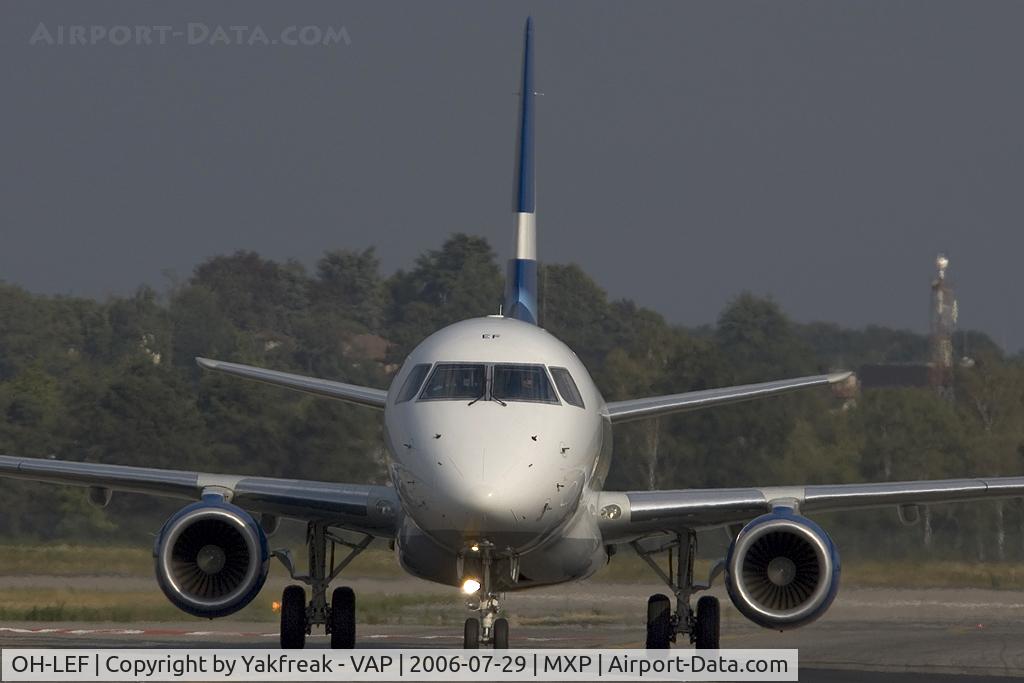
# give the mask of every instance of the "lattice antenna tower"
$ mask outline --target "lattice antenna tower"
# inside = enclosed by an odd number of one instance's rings
[[[953,336],[956,330],[958,314],[958,306],[953,287],[947,275],[950,259],[941,252],[935,259],[937,274],[931,285],[930,333],[929,348],[930,384],[941,395],[951,399],[953,394]]]

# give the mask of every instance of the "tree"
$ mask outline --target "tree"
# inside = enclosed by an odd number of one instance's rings
[[[748,292],[744,292],[731,302],[719,317],[715,337],[717,343],[723,354],[729,358],[737,381],[746,382],[763,381],[797,375],[813,371],[813,364],[810,351],[800,340],[791,324],[781,311],[776,303],[768,299],[760,299]]]
[[[176,366],[188,369],[194,375],[199,372],[194,363],[195,356],[219,358],[230,358],[239,346],[239,332],[222,309],[214,292],[202,285],[189,285],[180,290],[172,297],[169,313],[172,330],[172,357]]]
[[[307,290],[304,270],[299,263],[289,262],[282,266],[251,251],[239,251],[230,256],[217,256],[206,261],[197,267],[191,282],[212,292],[220,310],[236,327],[248,332],[275,330],[286,334],[290,333],[291,315],[307,306]]]
[[[280,263],[247,251],[210,259],[164,297],[147,288],[105,301],[35,295],[0,283],[0,453],[258,475],[379,483],[386,481],[380,417],[363,409],[199,370],[193,356],[203,355],[379,387],[386,386],[394,367],[379,360],[380,349],[390,343],[389,360],[399,360],[427,335],[456,320],[496,313],[501,302],[502,272],[487,241],[455,234],[436,250],[425,252],[410,269],[382,280],[375,251],[326,251],[310,277],[296,262]],[[1021,474],[1024,469],[1024,356],[1007,356],[983,334],[971,332],[955,337],[976,365],[957,367],[955,402],[943,401],[926,389],[865,390],[855,404],[839,405],[824,389],[617,426],[608,489],[627,489],[765,485]],[[921,362],[928,357],[925,336],[877,326],[851,330],[829,323],[794,324],[773,301],[744,292],[723,310],[716,324],[690,329],[669,325],[661,315],[627,300],[614,300],[577,265],[547,264],[540,270],[540,316],[545,328],[577,352],[608,400],[699,390],[882,362]],[[854,551],[873,556],[1024,557],[1024,505],[995,503],[926,508],[922,528],[897,527],[893,511],[836,515],[834,531],[847,557]],[[6,515],[0,517],[0,533],[11,538],[142,539],[181,502],[118,494],[106,511],[88,507],[80,489],[55,490],[42,497],[37,483],[0,480]]]
[[[159,302],[157,293],[149,287],[141,287],[132,296],[122,299],[118,298],[111,300],[107,307],[107,314],[110,330],[110,344],[109,359],[113,361],[122,357],[143,357],[155,363],[170,362],[171,339],[172,327],[168,312]]]
[[[606,294],[577,264],[561,265],[543,264],[539,273],[539,303],[541,322],[545,328],[575,351],[593,375],[599,374],[604,358],[613,347],[615,325]]]
[[[346,250],[327,251],[317,264],[317,279],[311,283],[310,299],[313,310],[330,311],[345,319],[357,322],[368,331],[379,332],[381,327],[386,291],[379,275],[379,261],[373,247],[362,251]]]
[[[192,387],[170,368],[142,358],[127,361],[115,370],[106,386],[94,387],[99,390],[75,392],[69,401],[76,417],[69,430],[74,444],[65,454],[73,459],[180,469],[202,469],[209,463],[203,419],[198,410]]]
[[[402,359],[416,344],[441,327],[464,319],[497,313],[502,298],[502,281],[493,250],[485,239],[458,233],[449,238],[439,250],[431,251],[417,259],[415,268],[408,272],[399,271],[390,279],[389,286],[393,302],[389,316],[390,338],[394,345],[391,357]]]

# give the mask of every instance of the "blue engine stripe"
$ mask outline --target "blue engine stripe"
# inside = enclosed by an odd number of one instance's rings
[[[527,18],[525,30],[519,139],[517,166],[517,202],[516,211],[522,213],[535,213],[534,144],[534,100],[532,38],[532,18]]]
[[[538,320],[537,289],[537,261],[524,259],[511,259],[508,264],[505,318],[509,317],[533,324],[537,324]]]

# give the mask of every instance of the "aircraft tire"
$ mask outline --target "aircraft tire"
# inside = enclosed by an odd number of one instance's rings
[[[464,629],[464,634],[463,649],[479,649],[480,631],[480,624],[478,619],[474,618],[469,618],[465,620]]]
[[[353,649],[355,645],[356,626],[355,621],[355,593],[350,587],[339,587],[334,590],[332,597],[330,618],[331,622],[330,641],[332,649]]]
[[[280,644],[282,649],[304,649],[306,634],[306,595],[303,587],[296,585],[292,585],[285,588],[282,595],[280,617]]]
[[[669,598],[663,594],[656,594],[649,597],[647,609],[647,626],[646,649],[669,649],[672,635],[671,614],[671,604]]]
[[[719,649],[720,631],[720,607],[719,600],[712,596],[704,596],[699,599],[697,605],[694,640],[696,649],[714,650]]]
[[[509,645],[509,624],[506,618],[500,618],[494,621],[493,632],[493,649],[508,649]]]

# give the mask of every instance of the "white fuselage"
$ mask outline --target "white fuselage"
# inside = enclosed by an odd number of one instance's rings
[[[392,383],[385,411],[386,443],[392,459],[390,473],[406,514],[398,538],[399,557],[408,571],[427,579],[455,585],[461,580],[458,556],[474,545],[490,544],[498,561],[515,562],[522,579],[502,582],[503,590],[581,578],[595,571],[607,559],[596,523],[596,496],[606,476],[611,447],[611,433],[605,403],[584,366],[569,348],[541,328],[511,318],[489,317],[458,322],[434,333],[413,350]],[[551,368],[565,368],[573,379],[584,407],[574,406],[560,390],[553,402],[501,399],[496,388],[474,402],[472,397],[435,399],[427,395],[431,374],[440,364],[484,365],[496,372],[511,365],[532,366],[556,388]],[[409,377],[419,365],[426,378],[413,399],[400,401]]]

